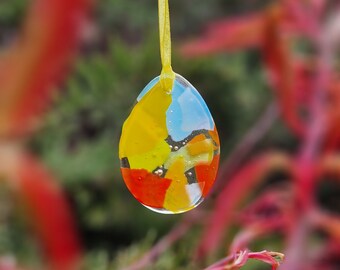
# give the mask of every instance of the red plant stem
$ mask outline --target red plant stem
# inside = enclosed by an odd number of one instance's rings
[[[281,228],[285,226],[286,221],[283,217],[279,217],[274,220],[265,221],[261,221],[245,228],[241,231],[235,236],[231,245],[230,246],[230,253],[234,253],[244,249],[248,248],[251,242],[274,231],[278,231],[282,229]]]
[[[215,263],[204,270],[220,270],[227,269],[226,266],[228,264],[232,263],[236,258],[235,254],[232,254],[228,256]]]
[[[298,163],[296,177],[297,202],[299,207],[295,216],[295,227],[291,233],[286,254],[286,260],[281,269],[284,270],[297,270],[302,269],[302,265],[304,261],[303,254],[304,246],[311,227],[307,219],[307,216],[313,205],[314,191],[316,182],[314,165],[320,153],[320,148],[326,129],[325,101],[326,89],[328,83],[330,71],[330,56],[331,52],[330,48],[321,35],[321,29],[317,32],[318,38],[314,41],[319,49],[320,55],[318,65],[318,74],[316,78],[315,84],[313,101],[311,105],[311,109],[310,122],[306,138],[302,145],[298,159]]]
[[[319,72],[315,84],[315,88],[313,101],[311,105],[311,110],[310,123],[307,135],[302,145],[298,159],[299,166],[297,173],[297,190],[301,205],[302,208],[309,208],[314,195],[313,191],[315,182],[314,175],[314,164],[320,152],[320,146],[323,141],[326,129],[327,129],[326,123],[327,123],[326,119],[325,108],[326,93],[325,89],[328,84],[329,76],[329,50],[327,46],[325,48],[322,44],[320,47],[321,54],[319,62]]]
[[[219,193],[226,183],[226,179],[229,179],[236,170],[253,149],[258,142],[265,136],[278,118],[279,113],[278,112],[277,104],[275,102],[271,102],[267,107],[259,118],[251,128],[247,131],[243,137],[234,148],[230,153],[225,161],[224,161],[219,170],[215,185],[214,185],[211,196],[215,197],[217,193]]]
[[[253,259],[261,261],[271,265],[273,270],[277,269],[280,264],[280,262],[276,259],[283,260],[284,256],[282,253],[264,251],[258,252],[251,252],[247,249],[243,250],[226,257],[207,268],[204,270],[237,270],[242,268],[246,263],[249,259]]]

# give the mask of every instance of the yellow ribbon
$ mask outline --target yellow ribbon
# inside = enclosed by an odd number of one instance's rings
[[[169,5],[168,0],[158,0],[159,23],[160,45],[160,50],[162,66],[162,69],[160,77],[160,81],[164,89],[168,92],[170,92],[173,86],[173,83],[175,78],[175,74],[172,69],[171,64],[171,41],[170,26]]]

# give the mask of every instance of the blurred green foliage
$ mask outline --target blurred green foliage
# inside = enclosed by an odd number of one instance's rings
[[[11,2],[5,0],[1,0],[0,3],[0,17],[1,27],[12,27],[16,25],[22,20],[24,16],[23,16],[27,5],[27,1],[25,0],[11,0]]]
[[[156,1],[146,0],[133,1],[115,0],[99,0],[94,15],[94,24],[95,34],[92,40],[87,42],[75,63],[73,71],[60,91],[55,91],[52,108],[45,117],[41,128],[30,142],[30,148],[42,158],[63,184],[72,204],[87,251],[85,262],[85,269],[118,269],[131,262],[149,249],[156,240],[167,232],[180,216],[166,216],[153,213],[142,206],[127,191],[120,175],[118,157],[118,144],[121,127],[124,120],[128,115],[138,94],[148,82],[160,73],[160,65]],[[241,1],[199,1],[171,1],[171,14],[174,54],[173,64],[174,70],[184,76],[201,92],[211,110],[220,133],[222,144],[222,155],[226,156],[240,138],[262,112],[271,98],[270,92],[265,82],[259,54],[253,51],[199,59],[186,59],[178,55],[176,48],[186,39],[200,32],[203,26],[211,20],[227,15],[245,12],[249,9],[255,9],[268,1],[254,1],[247,6]],[[194,230],[164,255],[152,269],[195,269],[190,256],[200,235]],[[22,19],[26,2],[22,0],[0,2],[0,22],[3,27],[12,31]],[[14,239],[12,234],[3,234],[5,221],[0,221],[0,255],[10,251],[18,255],[28,249],[24,242],[14,247],[9,239]],[[278,126],[272,133],[268,145],[282,144],[282,133],[289,135],[282,126]],[[23,256],[18,256],[25,261],[31,260]],[[22,235],[25,228],[17,228]],[[255,264],[247,269],[258,269]],[[7,217],[7,223],[12,220]]]
[[[10,0],[12,1],[4,0],[0,0],[0,43],[4,46],[10,43],[15,36],[16,31],[20,24],[22,23],[24,16],[27,4],[27,0]]]

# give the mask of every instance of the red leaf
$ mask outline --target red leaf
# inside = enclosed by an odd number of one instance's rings
[[[298,73],[301,76],[297,76],[295,68],[298,70],[301,67],[298,65],[294,66],[294,59],[290,47],[290,40],[287,36],[283,28],[284,27],[280,18],[274,13],[269,13],[265,30],[264,39],[262,50],[264,60],[268,73],[269,83],[276,92],[282,115],[288,125],[294,132],[300,136],[304,136],[306,128],[305,125],[301,119],[299,113],[299,105],[296,94],[297,87],[299,87],[302,80],[302,74]],[[305,80],[303,83],[306,84]]]
[[[251,252],[248,250],[243,250],[236,252],[221,260],[207,268],[204,270],[237,270],[242,268],[246,264],[249,259],[253,259],[261,261],[271,265],[273,270],[277,269],[284,257],[284,255],[280,253],[274,252],[265,251],[257,252]]]
[[[264,24],[265,24],[266,12],[254,14],[244,17],[235,17],[237,18],[223,20],[211,23],[207,28],[204,34],[199,38],[185,44],[181,49],[183,55],[191,57],[216,53],[224,51],[232,51],[257,46],[262,43]]]
[[[49,269],[58,270],[71,270],[78,269],[82,251],[80,242],[73,217],[69,205],[63,192],[49,172],[34,158],[15,149],[7,149],[2,146],[0,156],[0,173],[4,180],[8,181],[14,192],[18,197],[19,201],[26,211],[28,221],[32,224],[40,241],[43,248]]]
[[[81,29],[89,6],[89,0],[51,0],[47,1],[43,0],[35,0],[30,9],[20,36],[15,44],[7,51],[0,64],[0,135],[5,136],[9,136],[27,133],[34,128],[37,115],[46,108],[53,86],[65,75],[67,65],[70,61],[77,45],[79,41]]]

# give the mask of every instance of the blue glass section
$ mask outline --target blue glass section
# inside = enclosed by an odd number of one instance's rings
[[[159,80],[159,76],[158,76],[148,83],[138,96],[137,98],[137,102],[138,102],[144,97],[146,93],[150,91],[156,84]]]
[[[210,130],[214,130],[214,123],[210,112],[205,102],[202,97],[194,87],[185,79],[179,75],[177,73],[172,92],[172,102],[166,113],[167,119],[167,128],[169,133],[174,141],[181,141],[191,134],[193,131],[203,129]]]

